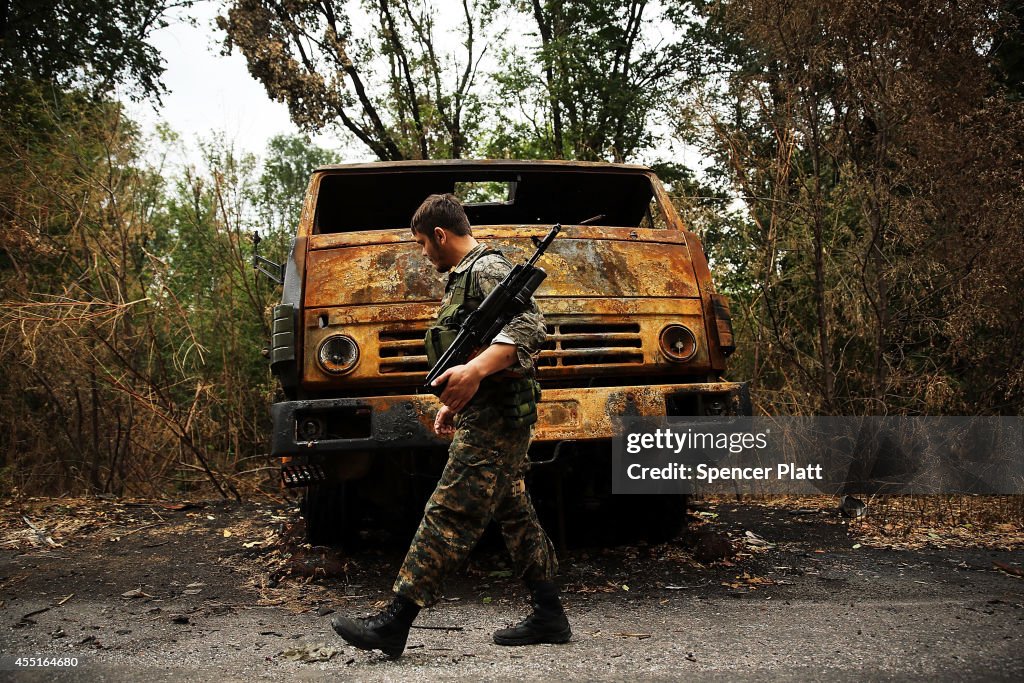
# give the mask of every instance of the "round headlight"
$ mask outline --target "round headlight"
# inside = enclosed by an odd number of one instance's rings
[[[694,334],[686,327],[682,325],[672,324],[663,329],[660,336],[660,344],[663,351],[670,360],[680,362],[688,361],[696,354],[697,346]]]
[[[327,338],[321,344],[318,351],[318,361],[323,370],[331,374],[342,374],[351,370],[357,362],[359,357],[358,347],[354,340],[344,335],[336,335]]]

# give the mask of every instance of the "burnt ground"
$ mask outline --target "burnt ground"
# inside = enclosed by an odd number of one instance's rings
[[[363,614],[385,599],[405,547],[399,538],[382,548],[374,534],[347,555],[300,546],[293,507],[278,504],[209,502],[194,504],[107,501],[7,500],[0,513],[0,679],[11,675],[14,657],[78,657],[77,668],[17,670],[16,679],[112,681],[311,679],[394,680],[591,679],[832,680],[932,678],[1022,680],[1024,665],[1024,551],[1019,543],[987,542],[990,548],[954,547],[941,534],[928,532],[926,546],[909,550],[859,532],[827,504],[805,508],[726,502],[701,505],[687,537],[666,544],[569,551],[562,561],[562,582],[575,637],[569,645],[502,648],[490,643],[491,631],[525,614],[525,592],[509,575],[502,552],[493,542],[478,549],[438,607],[422,612],[404,657],[396,661],[354,649],[338,639],[328,627],[332,611]]]

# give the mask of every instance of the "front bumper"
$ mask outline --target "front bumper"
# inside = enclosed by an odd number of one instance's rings
[[[272,406],[273,431],[270,451],[273,456],[325,455],[329,454],[446,446],[449,441],[433,434],[433,421],[440,404],[434,395],[424,394],[378,397],[302,400],[277,403]],[[752,413],[747,383],[712,382],[704,383],[553,389],[544,389],[533,442],[611,439],[613,428],[611,418],[623,416],[696,415],[748,415]]]

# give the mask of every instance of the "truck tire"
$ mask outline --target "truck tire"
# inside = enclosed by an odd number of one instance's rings
[[[679,536],[686,528],[689,498],[687,494],[644,495],[647,500],[640,506],[644,517],[648,520],[645,526],[648,543],[657,544],[667,542]]]
[[[305,530],[306,541],[312,545],[325,546],[340,546],[353,537],[352,519],[349,510],[349,499],[351,493],[348,482],[315,484],[306,488],[301,505],[301,511],[306,523]]]

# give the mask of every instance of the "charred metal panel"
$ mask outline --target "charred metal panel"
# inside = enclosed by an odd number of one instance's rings
[[[275,447],[277,454],[356,452],[439,445],[431,427],[438,405],[433,396],[413,395],[427,370],[422,335],[434,317],[446,278],[422,258],[403,217],[387,229],[317,234],[318,195],[325,177],[335,174],[369,174],[385,185],[398,175],[440,173],[432,177],[440,183],[446,170],[531,171],[602,174],[601,182],[621,173],[623,192],[634,198],[649,181],[653,212],[662,212],[652,227],[614,227],[610,225],[571,225],[587,216],[545,216],[563,223],[563,231],[540,264],[549,274],[537,297],[549,328],[549,337],[537,360],[543,391],[536,439],[542,441],[610,438],[610,415],[656,415],[706,409],[702,397],[735,411],[750,403],[741,384],[691,382],[710,377],[725,369],[723,316],[715,314],[710,270],[698,239],[684,228],[661,184],[649,169],[634,166],[567,162],[454,161],[381,163],[328,167],[314,174],[306,197],[295,247],[295,274],[303,285],[295,334],[305,395],[321,399],[275,405]],[[474,236],[518,262],[534,250],[529,238],[543,236],[548,231],[538,214],[504,221],[474,222]],[[349,336],[359,347],[358,363],[343,375],[329,375],[320,368],[316,356],[320,343],[335,333]],[[672,359],[661,350],[661,333],[669,325],[683,325],[694,334],[695,352],[687,358]],[[325,439],[300,440],[295,417],[323,417]],[[328,222],[343,219],[345,197],[334,194]],[[494,217],[484,205],[477,205],[475,218]]]
[[[709,267],[700,241],[694,233],[684,232],[688,248],[699,288],[705,322],[706,340],[709,345],[712,368],[717,371],[723,371],[726,366],[725,356],[717,342],[717,337],[706,332],[716,328],[717,324],[714,313],[711,296],[715,292]]]
[[[731,313],[728,300],[725,296],[718,294],[713,294],[711,298],[713,305],[716,322],[717,342],[723,353],[727,355],[732,353],[735,349]]]
[[[659,229],[608,227],[597,225],[573,225],[565,222],[555,244],[564,239],[630,241],[651,242],[686,246],[685,234],[680,231]],[[408,243],[411,249],[417,250],[409,228],[399,229],[317,235],[309,237],[309,249],[313,251],[343,247],[358,247],[371,245]],[[479,240],[514,238],[528,239],[534,237],[543,238],[550,229],[550,225],[509,224],[505,225],[473,225],[473,236]],[[532,254],[533,248],[524,244],[522,256]],[[429,265],[424,259],[423,267],[429,269]]]
[[[403,448],[445,446],[448,441],[433,434],[433,422],[439,403],[433,395],[420,395],[292,401],[275,404],[271,410],[274,424],[271,452],[276,456],[351,454]],[[728,415],[750,410],[746,384],[719,382],[714,383],[671,384],[625,387],[601,387],[545,390],[538,408],[540,416],[534,438],[535,442],[570,440],[581,441],[612,438],[614,425],[611,418],[621,416],[657,416],[666,414],[666,401],[681,394],[719,397]],[[354,411],[365,411],[369,416],[369,433],[348,438],[328,433],[310,435],[302,433],[300,422],[304,416],[318,415],[330,420],[331,413],[350,414]]]
[[[703,378],[710,368],[699,299],[566,299],[544,298],[540,302],[548,328],[548,338],[536,361],[542,386],[550,381],[603,376],[644,375],[657,376],[686,374]],[[428,370],[423,338],[426,329],[433,319],[433,304],[409,304],[386,307],[367,306],[307,310],[304,323],[307,342],[304,373],[306,388],[326,390],[331,387],[344,387],[348,390],[393,387],[417,388]],[[359,362],[352,372],[341,377],[326,374],[318,367],[315,350],[323,340],[334,334],[345,334],[354,340],[360,349]],[[684,364],[667,358],[660,344],[660,333],[669,325],[684,325],[693,332],[698,344],[693,356]]]
[[[539,292],[539,296],[610,298],[634,298],[692,297],[699,295],[686,251],[677,245],[625,240],[621,241],[572,239],[555,240],[545,256],[542,266],[549,274]]]
[[[545,255],[541,265],[549,275],[538,292],[538,297],[635,298],[697,297],[699,292],[687,251],[681,244],[629,240],[627,230],[619,240],[572,238],[571,233],[556,240]],[[312,250],[308,256],[307,307],[370,304],[380,306],[400,302],[439,300],[445,282],[422,257],[415,242],[376,244],[341,248]],[[534,249],[526,237],[510,237],[510,229],[503,238],[480,238],[481,242],[499,250],[514,263],[523,261]]]
[[[649,178],[651,183],[658,210],[663,214],[667,225],[681,234],[687,228],[676,212],[672,199],[665,189],[659,178],[652,174]]]
[[[444,286],[435,270],[420,255],[418,246],[411,241],[407,244],[385,244],[311,251],[308,257],[308,269],[306,307],[316,307],[369,304],[382,307],[398,302],[431,301],[439,300]]]
[[[271,452],[275,456],[285,456],[359,452],[412,447],[443,446],[447,443],[433,433],[434,416],[439,406],[433,396],[398,396],[367,399],[339,398],[282,402],[272,405],[273,426]],[[301,432],[301,422],[304,416],[317,415],[328,419],[332,413],[344,413],[353,410],[366,410],[370,416],[370,432],[365,435],[349,437],[328,434],[308,435]]]

